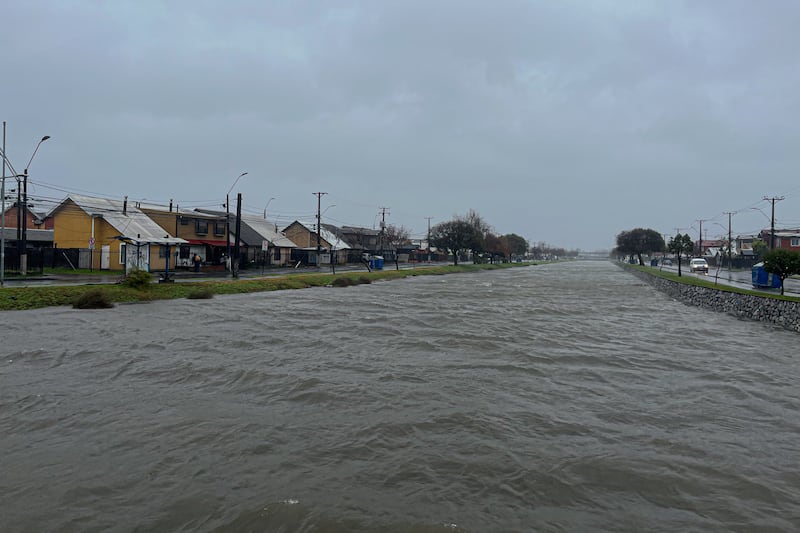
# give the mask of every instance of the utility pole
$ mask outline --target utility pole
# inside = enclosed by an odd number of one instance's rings
[[[727,245],[728,259],[728,279],[731,280],[732,258],[732,215],[737,212],[725,212],[728,216],[729,220],[728,229],[728,241]]]
[[[732,267],[732,215],[737,212],[725,212],[728,216],[729,220],[728,229],[728,264],[729,274]]]
[[[389,208],[385,207],[380,207],[381,215],[382,219],[380,225],[381,228],[380,233],[380,244],[381,256],[384,257],[384,244],[385,222],[385,217],[387,213]]]
[[[430,251],[431,250],[430,245],[430,227],[431,219],[434,217],[424,217],[426,218],[428,223],[427,242],[427,262],[431,263],[430,262],[431,259],[430,254],[431,256]]]
[[[764,196],[763,199],[771,202],[772,209],[771,212],[771,225],[770,246],[770,250],[774,250],[775,232],[775,203],[784,199],[784,196],[778,197],[768,197]]]
[[[703,239],[702,230],[702,226],[703,222],[709,220],[707,219],[698,219],[699,225],[699,231],[700,237],[699,244],[698,249],[699,247],[699,252],[698,257],[703,255],[702,243]]]
[[[312,194],[316,195],[318,200],[317,210],[316,239],[317,254],[316,259],[316,265],[319,266],[320,265],[321,245],[321,238],[320,234],[321,226],[321,196],[328,194],[325,192],[317,192]]]
[[[238,278],[239,264],[239,248],[240,242],[241,220],[241,211],[242,197],[241,193],[237,193],[237,205],[235,229],[235,235],[234,260],[232,264],[232,277]]]

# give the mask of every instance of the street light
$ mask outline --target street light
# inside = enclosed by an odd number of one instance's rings
[[[271,197],[265,206],[263,216],[266,221],[267,217],[267,209],[272,200],[276,199],[273,197]]]
[[[28,173],[30,165],[38,150],[41,144],[50,138],[50,136],[46,135],[41,138],[31,156],[28,163],[24,169],[23,175],[24,179],[23,194],[22,228],[20,250],[20,273],[25,276],[27,269],[27,210],[28,206],[27,197],[27,189]]]
[[[244,176],[248,174],[248,172],[243,172],[235,179],[230,189],[226,194],[226,204],[225,202],[226,210],[226,259],[229,263],[229,269],[233,272],[233,265],[231,261],[230,233],[229,214],[229,197],[230,193],[234,188],[239,180]],[[237,236],[237,247],[238,245],[238,234]]]
[[[4,286],[5,262],[5,180],[9,177],[13,177],[17,179],[18,197],[20,193],[20,178],[24,178],[25,193],[27,190],[27,183],[28,169],[41,143],[49,139],[51,136],[44,136],[37,145],[25,169],[23,174],[19,174],[15,169],[5,152],[5,121],[3,124],[3,146],[0,150],[0,155],[2,159],[3,174],[0,180],[0,194],[2,205],[0,209],[0,216],[2,216],[2,223],[0,226],[0,287]],[[27,267],[27,258],[26,254],[20,254],[20,270],[22,274],[25,274]],[[25,213],[22,226],[26,226],[27,222],[27,194],[25,194],[25,199],[23,212]],[[12,172],[12,176],[5,176],[5,167],[8,166]],[[23,228],[21,236],[23,240],[26,238],[26,233]],[[17,202],[18,214],[21,202],[21,199]],[[18,215],[18,231],[20,230],[20,217]],[[21,250],[24,250],[24,243]]]

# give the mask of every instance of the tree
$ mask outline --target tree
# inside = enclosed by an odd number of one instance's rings
[[[455,217],[455,220],[459,220],[465,222],[471,226],[474,230],[473,240],[469,247],[473,254],[479,254],[487,250],[487,240],[493,233],[493,229],[475,210],[471,209],[464,217]]]
[[[764,270],[769,273],[779,276],[781,283],[781,295],[784,295],[784,280],[791,275],[800,274],[800,252],[783,249],[776,249],[766,253],[763,258]]]
[[[453,254],[454,265],[458,264],[458,254],[467,250],[473,250],[482,237],[473,225],[462,219],[457,219],[450,221],[441,223],[431,228],[431,244],[438,248],[446,250]]]
[[[754,239],[752,243],[752,247],[753,253],[756,259],[761,259],[768,250],[768,244],[764,240],[758,239]]]
[[[631,256],[636,255],[640,265],[644,264],[642,257],[643,254],[649,254],[653,252],[662,252],[665,248],[665,244],[663,238],[660,233],[651,229],[637,228],[629,231],[624,231],[617,235],[617,247],[620,252]]]
[[[668,251],[676,255],[678,262],[678,276],[682,276],[681,269],[681,259],[683,254],[688,254],[692,253],[694,246],[691,236],[687,234],[683,234],[678,233],[674,238],[671,238],[667,246]]]
[[[386,225],[384,229],[383,238],[384,244],[395,247],[409,243],[410,232],[403,226]]]
[[[526,254],[528,249],[528,244],[527,240],[516,234],[513,233],[502,236],[507,242],[509,250],[511,255],[521,256]]]
[[[409,231],[403,226],[386,225],[383,231],[383,236],[382,247],[387,246],[393,251],[396,268],[399,271],[399,258],[397,248],[408,243],[409,243]]]

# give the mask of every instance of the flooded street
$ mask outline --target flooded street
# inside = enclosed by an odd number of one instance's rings
[[[800,397],[797,334],[688,306],[671,300],[609,262],[577,262],[476,273],[417,277],[345,288],[320,288],[117,306],[112,310],[80,311],[64,307],[22,312],[0,312],[0,528],[4,531],[396,531],[795,531],[800,525]]]

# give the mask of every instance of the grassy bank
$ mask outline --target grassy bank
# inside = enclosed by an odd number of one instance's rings
[[[626,268],[632,268],[648,274],[666,279],[686,285],[690,285],[704,287],[727,292],[771,298],[782,300],[798,302],[800,298],[793,296],[781,295],[777,292],[758,291],[726,285],[722,283],[715,283],[712,275],[705,277],[699,277],[688,275],[679,276],[673,272],[660,270],[653,267],[627,264],[621,263]]]
[[[336,274],[317,273],[313,274],[294,274],[278,277],[186,283],[150,284],[142,289],[132,288],[122,284],[4,288],[0,292],[0,310],[23,310],[54,306],[71,305],[90,291],[100,292],[104,298],[113,303],[136,302],[182,298],[208,298],[218,294],[235,294],[326,286],[345,286],[423,275],[437,275],[528,266],[537,263],[507,263],[503,264],[464,265],[416,268],[412,270],[390,270],[367,272],[344,272]]]

